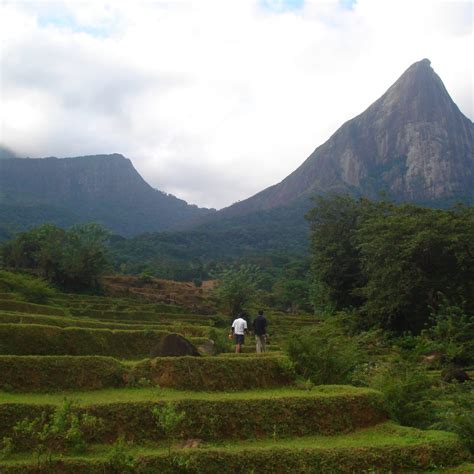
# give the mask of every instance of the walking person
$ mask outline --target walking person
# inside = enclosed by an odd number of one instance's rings
[[[234,338],[236,344],[236,348],[235,353],[242,353],[242,345],[244,344],[245,334],[248,328],[246,320],[241,317],[243,316],[239,314],[239,316],[233,321],[231,329],[231,333]]]
[[[267,320],[264,316],[263,310],[259,310],[258,315],[253,322],[253,327],[255,336],[256,344],[256,352],[259,353],[265,352],[266,340],[267,334],[266,330],[267,326]]]

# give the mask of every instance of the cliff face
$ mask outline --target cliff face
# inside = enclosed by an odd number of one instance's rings
[[[33,218],[34,224],[49,219],[61,225],[69,225],[76,222],[96,221],[115,231],[124,235],[134,235],[145,232],[165,230],[181,222],[209,213],[210,211],[189,205],[184,201],[156,190],[147,184],[134,168],[131,162],[121,155],[113,154],[61,159],[54,158],[34,159],[5,159],[0,161],[0,213],[8,211],[10,216],[17,208],[17,216],[24,214],[26,220],[31,219],[35,209],[44,217],[40,219]],[[31,223],[14,219],[15,223],[21,227]]]
[[[438,75],[432,69],[429,60],[425,59],[414,64],[373,104],[365,112],[349,121],[339,128],[329,140],[315,150],[301,166],[280,183],[226,209],[223,213],[231,215],[290,204],[294,200],[307,196],[332,192],[344,192],[373,198],[383,191],[395,200],[427,203],[444,200],[457,200],[472,201],[474,197],[474,124],[462,114],[449,95]]]

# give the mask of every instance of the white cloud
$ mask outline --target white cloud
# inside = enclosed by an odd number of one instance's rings
[[[66,0],[62,1],[5,1],[1,8],[1,141],[21,154],[36,156],[65,156],[117,152],[127,155],[149,184],[200,205],[221,207],[249,196],[283,179],[345,121],[362,111],[389,87],[410,64],[427,56],[465,115],[473,119],[473,67],[470,58],[473,41],[473,1],[423,0],[361,0],[353,4],[345,0],[303,1],[228,0],[115,2]]]

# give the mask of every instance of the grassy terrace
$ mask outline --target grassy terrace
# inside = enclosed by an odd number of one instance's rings
[[[385,423],[350,434],[330,436],[314,436],[284,439],[260,440],[249,440],[240,442],[205,444],[198,449],[188,449],[174,450],[172,456],[168,456],[167,448],[163,445],[129,446],[129,453],[137,459],[136,472],[182,472],[178,469],[179,461],[188,461],[186,472],[207,473],[230,472],[247,473],[254,469],[264,473],[285,472],[332,473],[375,472],[407,472],[420,471],[429,468],[432,461],[439,465],[449,465],[453,462],[452,457],[461,455],[462,451],[455,437],[448,433],[433,431],[424,431],[399,427],[391,423]],[[91,446],[89,453],[79,457],[65,456],[58,462],[57,467],[61,467],[61,472],[113,472],[107,460],[107,454],[110,448],[102,445]],[[28,455],[14,455],[11,460],[0,465],[3,473],[32,472],[39,467],[32,463]],[[55,469],[54,461],[45,467]],[[426,451],[430,453],[430,457],[425,456]]]
[[[380,473],[424,472],[428,469],[459,474],[473,472],[469,463],[448,472],[444,466],[462,463],[467,457],[456,436],[448,433],[405,428],[388,421],[381,394],[371,389],[340,385],[318,386],[308,390],[298,383],[287,358],[281,350],[291,332],[318,323],[314,316],[268,312],[270,343],[267,354],[256,355],[253,336],[247,338],[243,354],[228,353],[217,356],[148,358],[152,347],[168,332],[180,333],[197,345],[206,340],[212,328],[229,328],[229,318],[223,315],[192,314],[184,307],[135,301],[131,299],[94,296],[63,295],[50,301],[50,306],[19,301],[17,295],[2,293],[0,297],[0,355],[0,384],[0,474],[51,473],[97,474],[125,472],[170,474],[185,473],[215,474],[232,473]],[[74,456],[74,450],[56,445],[53,438],[46,441],[54,452],[50,462],[44,455],[39,464],[33,449],[38,441],[30,431],[18,432],[13,428],[34,419],[44,427],[66,408],[78,419],[86,415],[96,417],[98,423],[92,431],[84,431],[85,452]],[[172,436],[157,422],[156,413],[170,408],[185,413]],[[125,450],[133,459],[133,468],[114,465],[110,455],[112,446],[121,436],[126,440]],[[14,438],[15,450],[2,460],[1,445],[4,436]],[[199,448],[184,449],[178,445],[190,439],[199,439]]]
[[[419,430],[414,428],[402,427],[391,422],[385,422],[372,427],[364,428],[352,433],[340,434],[329,436],[304,436],[296,438],[270,439],[253,439],[241,441],[205,443],[200,449],[213,450],[226,450],[227,452],[254,451],[268,449],[299,449],[303,450],[312,449],[363,448],[390,446],[405,446],[420,445],[429,442],[447,442],[456,443],[457,439],[454,434],[435,430]],[[156,448],[156,442],[152,445],[130,445],[129,450],[133,454],[154,455],[166,454],[167,448],[161,441]],[[91,446],[91,453],[79,457],[90,458],[105,453],[110,447],[102,445]],[[24,459],[25,455],[17,455],[16,460]]]
[[[82,406],[96,404],[157,401],[202,400],[211,401],[234,400],[251,400],[274,399],[293,397],[326,397],[345,396],[349,397],[374,394],[378,393],[370,389],[364,389],[348,386],[331,385],[316,387],[309,391],[293,388],[285,388],[250,390],[235,392],[200,392],[168,389],[159,387],[141,388],[124,388],[89,391],[73,391],[53,393],[16,393],[0,392],[0,404],[12,403],[21,404],[61,405],[66,397],[73,400]]]

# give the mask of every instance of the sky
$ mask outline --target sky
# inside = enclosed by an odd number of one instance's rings
[[[66,157],[119,152],[131,159],[137,170],[151,186],[200,206],[221,208],[250,196],[284,179],[345,122],[367,108],[414,62],[427,57],[464,115],[474,120],[474,73],[473,48],[474,0],[197,0],[31,1],[0,0],[0,142],[21,156],[38,157],[53,156]]]

